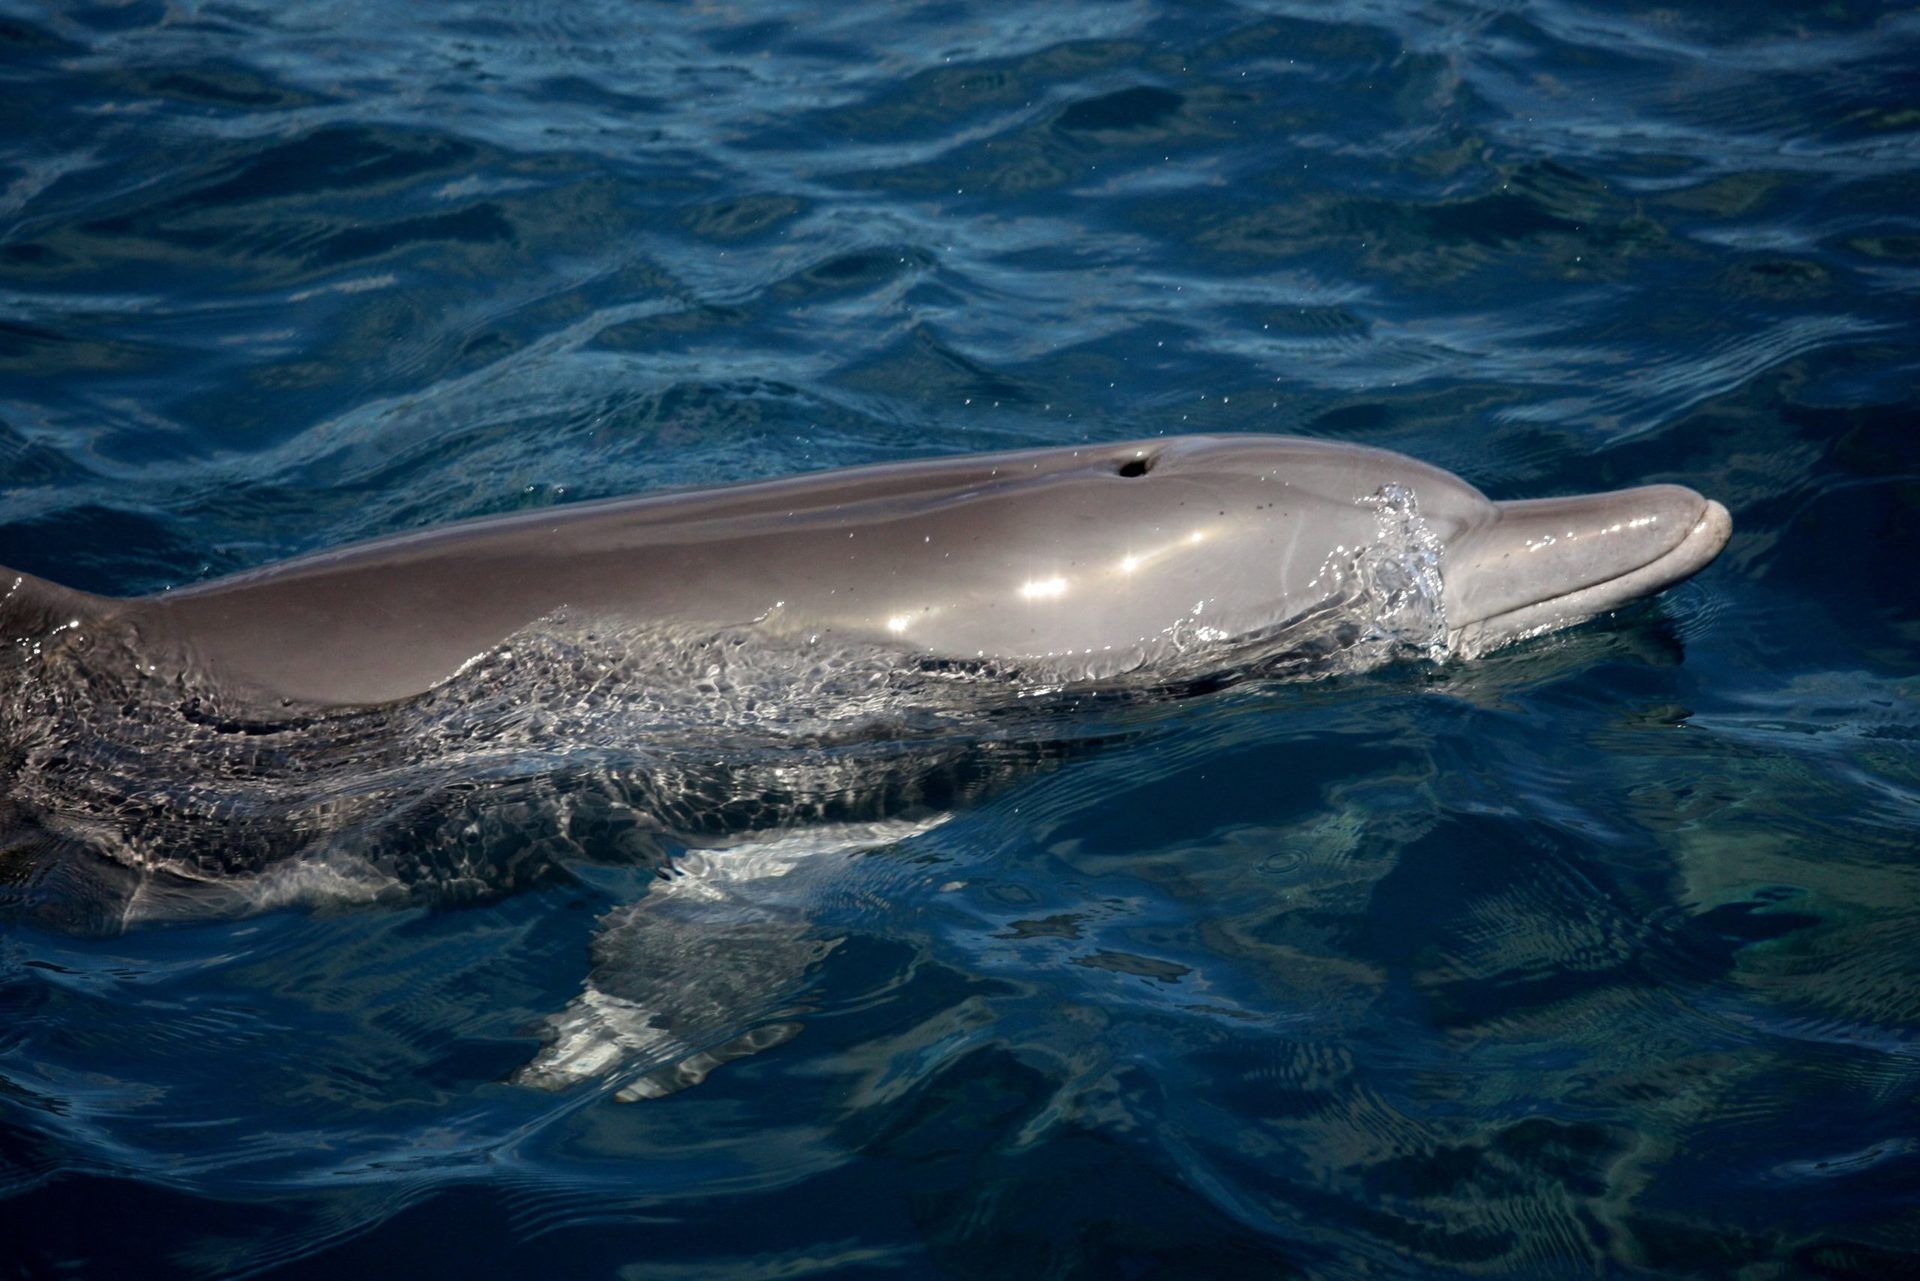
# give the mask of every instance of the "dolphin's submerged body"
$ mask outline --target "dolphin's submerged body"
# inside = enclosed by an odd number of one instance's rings
[[[1715,558],[1731,532],[1725,508],[1675,485],[1525,502],[1493,502],[1454,475],[1387,451],[1301,439],[1228,435],[907,462],[518,514],[360,544],[142,598],[106,599],[1,570],[0,894],[45,919],[99,929],[142,915],[255,908],[294,898],[497,894],[592,861],[664,865],[693,844],[808,828],[871,845],[1099,738],[1085,711],[1245,678],[1350,672],[1404,655],[1467,657],[1601,613],[1690,576]],[[711,954],[711,938],[730,938],[758,988],[818,960],[821,944],[725,889],[703,923],[666,892],[610,916],[594,981],[553,1027],[551,1048],[523,1079],[561,1084],[636,1057],[657,1071],[627,1089],[646,1094],[780,1037],[767,1028],[717,1042],[694,1029],[726,1027],[726,964],[680,975],[666,957]],[[637,971],[654,977],[648,1000],[617,992]]]

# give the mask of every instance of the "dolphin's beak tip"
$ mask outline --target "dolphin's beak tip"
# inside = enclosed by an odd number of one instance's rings
[[[1691,490],[1684,490],[1697,505],[1695,518],[1686,526],[1686,531],[1672,549],[1659,559],[1668,563],[1674,572],[1673,582],[1678,582],[1710,564],[1730,541],[1733,526],[1730,512],[1723,504]]]
[[[1500,520],[1480,533],[1466,555],[1454,558],[1448,577],[1448,612],[1456,627],[1471,629],[1481,651],[1509,638],[1587,618],[1638,597],[1654,594],[1699,572],[1716,558],[1732,536],[1732,518],[1724,505],[1682,485],[1653,485],[1562,499],[1528,500],[1500,504]]]
[[[1728,509],[1717,500],[1705,499],[1703,512],[1695,528],[1703,535],[1712,541],[1716,554],[1731,538],[1733,523]]]

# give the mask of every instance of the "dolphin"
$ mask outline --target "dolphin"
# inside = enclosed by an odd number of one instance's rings
[[[801,645],[867,643],[927,661],[988,664],[1066,686],[1190,671],[1206,652],[1270,639],[1350,595],[1356,558],[1394,541],[1404,575],[1430,608],[1431,652],[1471,655],[1591,617],[1685,579],[1711,562],[1731,535],[1727,509],[1683,486],[1658,485],[1573,497],[1494,502],[1455,475],[1393,452],[1342,443],[1251,434],[1181,437],[898,462],[690,492],[672,492],[487,518],[347,546],[152,595],[122,600],[77,592],[25,575],[0,570],[0,637],[32,655],[106,627],[130,640],[118,651],[149,673],[186,673],[230,707],[349,707],[392,703],[431,691],[529,625],[561,614],[610,626],[753,627]]]
[[[137,599],[108,599],[0,570],[0,900],[67,927],[118,929],[131,919],[431,891],[440,899],[499,893],[592,868],[635,868],[656,878],[602,920],[581,994],[547,1021],[546,1048],[513,1079],[550,1089],[627,1073],[618,1098],[658,1097],[796,1033],[790,997],[836,943],[809,920],[813,878],[841,874],[848,854],[911,839],[967,801],[1130,729],[1091,717],[1062,718],[1086,692],[1184,690],[1255,674],[1318,676],[1413,653],[1468,657],[1593,616],[1682,580],[1710,563],[1731,535],[1726,508],[1684,487],[1659,485],[1577,497],[1495,502],[1452,474],[1388,451],[1314,440],[1241,435],[1180,437],[914,461],[527,512],[379,539]]]

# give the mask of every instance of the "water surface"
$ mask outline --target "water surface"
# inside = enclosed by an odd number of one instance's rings
[[[735,1019],[789,1037],[661,1100],[617,1102],[613,1079],[546,1093],[513,1082],[595,965],[595,932],[651,883],[610,861],[462,902],[323,901],[97,933],[10,920],[0,934],[0,1256],[15,1275],[910,1276],[1891,1276],[1920,1267],[1920,756],[1920,324],[1920,20],[1882,5],[850,5],[741,11],[600,4],[149,3],[0,6],[0,563],[98,592],[147,592],[366,537],[515,508],[922,455],[1197,431],[1287,432],[1402,449],[1508,498],[1673,480],[1725,501],[1737,534],[1712,570],[1653,604],[1471,664],[1407,664],[1323,683],[1249,685],[1078,728],[1087,750],[1017,753],[938,825],[820,849],[728,907],[811,947]],[[496,842],[608,842],[597,810],[566,830],[492,797]],[[642,963],[684,964],[694,933],[636,932]]]

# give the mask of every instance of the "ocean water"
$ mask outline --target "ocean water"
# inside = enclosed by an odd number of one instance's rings
[[[521,772],[443,780],[431,821],[382,828],[383,856],[468,868],[463,891],[394,897],[332,862],[234,903],[187,895],[123,929],[23,909],[0,921],[0,1273],[10,1276],[1883,1277],[1920,1274],[1920,21],[1898,6],[1591,3],[678,6],[593,3],[5,3],[0,17],[0,564],[94,591],[137,594],[452,518],[916,456],[1202,431],[1292,433],[1401,449],[1508,499],[1671,480],[1727,503],[1735,539],[1700,578],[1607,619],[1484,657],[1060,714],[1044,730],[923,736],[859,756],[755,759],[762,773],[903,770],[946,789],[931,815],[870,814],[738,847],[617,857],[632,834],[603,782],[622,735],[528,731]],[[596,1071],[540,1075],[555,1036],[627,1007],[670,1011],[687,1036]],[[8,832],[0,883],[43,876],[46,846]],[[216,852],[246,826],[214,808],[182,824]]]

